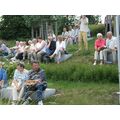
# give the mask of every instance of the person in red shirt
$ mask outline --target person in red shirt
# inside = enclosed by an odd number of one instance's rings
[[[95,47],[94,60],[94,64],[92,65],[96,65],[97,64],[98,56],[99,54],[100,60],[100,65],[104,64],[103,63],[103,49],[107,48],[106,47],[106,43],[104,39],[103,40],[103,36],[100,32],[99,34],[98,32],[97,37],[99,39],[95,40]]]

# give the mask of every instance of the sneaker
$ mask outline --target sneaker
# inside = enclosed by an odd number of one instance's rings
[[[93,65],[96,65],[96,62],[94,62]]]
[[[29,104],[29,100],[27,100],[22,104],[24,105],[28,105]]]
[[[38,105],[43,105],[43,104],[42,100],[38,102]]]
[[[22,104],[24,105],[28,105],[31,99],[30,97]]]

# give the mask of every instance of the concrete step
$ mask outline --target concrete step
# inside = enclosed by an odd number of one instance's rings
[[[13,93],[13,87],[6,87],[8,88],[3,88],[1,91],[1,98],[6,98],[12,100],[13,96],[12,91]],[[52,88],[47,88],[43,93],[43,99],[45,99],[53,95],[55,95],[56,91],[56,89]],[[33,98],[34,100],[34,96],[33,94]]]

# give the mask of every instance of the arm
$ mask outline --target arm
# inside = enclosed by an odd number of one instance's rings
[[[48,43],[47,48],[49,48],[50,47],[51,41],[48,40]]]
[[[94,47],[96,51],[98,51],[97,44],[97,39],[95,42],[95,46]]]
[[[46,43],[44,40],[41,44],[40,48],[36,50],[38,51],[37,52],[41,51],[44,47],[45,47]]]

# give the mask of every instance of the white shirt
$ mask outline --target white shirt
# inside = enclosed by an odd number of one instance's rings
[[[80,21],[81,25],[80,23],[80,31],[84,32],[88,32],[88,18],[86,17],[85,19],[81,18]]]
[[[16,69],[14,73],[14,80],[16,80],[17,81],[19,85],[22,85],[27,79],[28,81],[28,70],[24,69],[24,70],[25,71],[21,72]]]
[[[41,45],[38,41],[38,43],[36,43],[35,48],[38,49],[39,49]]]
[[[62,47],[65,51],[65,41],[59,42],[58,40],[56,43],[56,49],[61,49]]]
[[[116,47],[117,49],[118,45],[117,42],[117,38],[113,36],[112,37],[111,39],[106,39],[106,44],[107,48],[112,49],[114,49]]]
[[[24,46],[20,46],[19,49],[19,53],[23,53],[24,51]]]
[[[78,29],[74,29],[74,37],[78,36],[79,35],[79,31],[81,31],[77,28]]]
[[[32,52],[36,50],[36,48],[34,44],[31,44],[30,47],[29,52]]]
[[[62,36],[67,39],[69,34],[68,34],[67,30],[66,32],[62,32]]]
[[[73,29],[69,31],[68,30],[68,34],[70,37],[74,37],[74,30]]]

